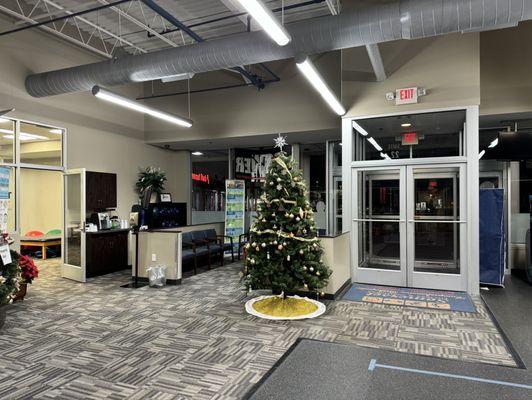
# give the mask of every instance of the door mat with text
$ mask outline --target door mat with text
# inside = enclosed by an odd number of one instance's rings
[[[477,313],[476,307],[467,293],[459,292],[419,289],[359,284],[353,284],[343,297],[342,300],[346,300],[378,304],[413,307],[442,310]]]

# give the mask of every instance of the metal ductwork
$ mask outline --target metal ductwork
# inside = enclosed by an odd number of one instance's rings
[[[111,86],[153,80],[185,73],[199,73],[308,55],[401,39],[415,39],[459,32],[472,32],[515,26],[521,21],[532,19],[532,0],[403,0],[371,7],[367,9],[293,23],[287,27],[293,39],[287,46],[279,47],[261,31],[256,31],[141,55],[130,55],[112,60],[31,75],[26,78],[26,91],[35,98],[89,90],[95,85]]]

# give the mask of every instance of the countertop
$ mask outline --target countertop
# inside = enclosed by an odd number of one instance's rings
[[[101,230],[94,232],[86,232],[87,235],[92,235],[111,234],[122,233],[126,233],[130,231],[130,229],[110,229],[108,230]]]

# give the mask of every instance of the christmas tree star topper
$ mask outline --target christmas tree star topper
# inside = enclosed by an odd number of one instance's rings
[[[281,136],[281,134],[278,134],[278,137],[274,139],[275,146],[273,147],[281,149],[279,150],[282,151],[283,151],[283,147],[287,145],[286,138],[286,136]]]

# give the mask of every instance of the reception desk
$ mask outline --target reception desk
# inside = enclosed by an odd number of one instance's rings
[[[177,228],[159,229],[140,231],[138,234],[138,278],[145,281],[148,277],[146,270],[150,265],[167,265],[167,271],[166,275],[168,284],[181,284],[182,276],[181,250],[182,248],[182,233],[198,230],[215,229],[218,234],[223,234],[223,223],[211,223],[205,224],[190,225]],[[133,251],[132,258],[132,275],[134,278],[135,272],[136,255]],[[134,242],[132,248],[136,248]]]
[[[138,232],[138,277],[142,280],[146,280],[148,276],[146,270],[151,265],[163,264],[167,266],[167,284],[180,284],[182,279],[182,265],[181,261],[182,233],[198,230],[215,229],[218,234],[223,234],[224,226],[223,222],[206,224],[191,225],[177,228],[161,229],[142,231]],[[320,236],[320,240],[323,251],[323,261],[333,272],[326,287],[324,288],[325,298],[334,299],[350,284],[349,242],[350,238],[349,233],[330,236]],[[132,276],[135,272],[135,251],[132,262]],[[136,248],[133,242],[131,247]]]

